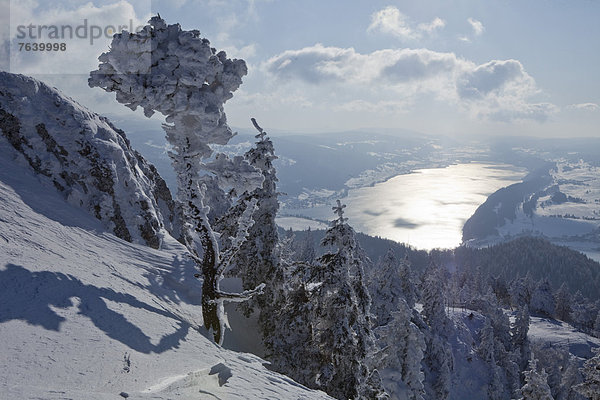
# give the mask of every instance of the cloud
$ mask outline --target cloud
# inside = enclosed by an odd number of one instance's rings
[[[599,105],[595,103],[581,103],[579,104],[573,104],[568,106],[568,108],[576,110],[590,111],[592,112],[600,110],[600,105]]]
[[[10,62],[11,72],[29,74],[87,74],[98,65],[97,57],[108,49],[114,33],[120,32],[122,27],[129,31],[143,27],[150,16],[150,7],[136,8],[126,1],[122,0],[111,4],[96,6],[90,2],[75,8],[70,8],[67,2],[51,7],[30,1],[26,7],[12,7],[10,15],[11,25],[10,50]],[[20,47],[19,42],[28,42],[64,44],[64,50],[56,51],[26,51]],[[19,25],[24,27],[19,31]]]
[[[479,36],[483,33],[485,29],[482,23],[482,22],[472,18],[468,18],[468,21],[472,28],[475,35],[475,36]]]
[[[522,91],[526,94],[532,94],[535,90],[535,84],[533,80],[525,71],[521,63],[516,60],[503,60],[505,61],[494,60],[479,66],[462,74],[457,82],[457,90],[460,97],[464,99],[481,99],[491,94],[511,87],[517,91]]]
[[[531,97],[540,93],[533,78],[529,75],[518,60],[494,60],[478,65],[471,61],[458,57],[453,52],[438,52],[427,49],[385,49],[363,54],[351,48],[327,47],[320,44],[296,50],[287,50],[261,64],[261,69],[284,84],[299,80],[314,87],[336,86],[335,93],[352,93],[355,97],[345,102],[339,102],[338,108],[353,109],[359,107],[366,109],[389,108],[412,103],[415,97],[429,94],[437,100],[457,105],[461,109],[477,117],[500,121],[527,119],[545,121],[557,108],[550,103],[535,103],[528,101]],[[376,93],[388,97],[377,102],[367,101],[361,95]]]
[[[405,39],[414,40],[422,38],[425,34],[432,35],[437,30],[445,27],[445,21],[437,17],[429,23],[421,23],[415,26],[408,17],[399,11],[399,9],[393,6],[389,6],[372,14],[371,19],[371,23],[366,31],[370,32],[377,31],[385,34],[389,34],[401,39]]]

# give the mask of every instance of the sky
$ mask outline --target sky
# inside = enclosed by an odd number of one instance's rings
[[[281,132],[305,133],[369,129],[391,133],[405,129],[431,134],[456,135],[496,135],[556,137],[600,136],[600,6],[600,2],[592,0],[506,0],[488,1],[454,0],[385,1],[313,0],[245,0],[65,1],[0,0],[0,5],[10,10],[10,32],[3,30],[2,69],[33,75],[52,84],[95,111],[144,119],[142,112],[132,113],[114,100],[114,95],[86,87],[87,71],[97,68],[97,56],[108,49],[110,36],[99,38],[92,44],[83,39],[68,41],[68,51],[39,54],[17,51],[16,26],[23,24],[79,23],[85,19],[102,27],[123,22],[139,27],[152,15],[158,13],[169,23],[180,23],[185,30],[198,29],[217,49],[226,51],[230,58],[244,58],[250,70],[241,87],[226,104],[227,119],[232,127],[249,128],[249,117],[256,117],[264,127]]]

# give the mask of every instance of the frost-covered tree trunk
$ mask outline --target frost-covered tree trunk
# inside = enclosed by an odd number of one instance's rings
[[[223,154],[213,155],[211,144],[226,144],[233,135],[227,124],[223,106],[242,82],[247,70],[244,60],[229,60],[224,52],[217,53],[208,40],[201,38],[198,31],[183,31],[178,24],[168,25],[159,17],[153,17],[139,33],[122,33],[114,36],[110,50],[99,57],[99,69],[90,73],[89,86],[99,87],[109,92],[116,92],[116,100],[134,110],[141,105],[147,118],[158,111],[167,117],[164,127],[167,139],[172,147],[170,154],[178,181],[178,194],[189,231],[189,238],[186,245],[202,272],[204,280],[202,296],[204,325],[212,331],[216,342],[221,343],[223,339],[222,301],[226,299],[240,300],[248,297],[252,292],[241,294],[222,293],[218,285],[222,274],[243,243],[253,222],[251,216],[255,204],[249,203],[239,217],[235,236],[227,241],[233,243],[223,254],[220,250],[218,236],[211,226],[209,205],[218,204],[214,199],[223,198],[225,192],[242,193],[260,186],[264,178],[241,157],[229,158]]]

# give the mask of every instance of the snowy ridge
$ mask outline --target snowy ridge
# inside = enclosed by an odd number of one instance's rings
[[[68,203],[53,189],[40,184],[40,177],[13,162],[14,149],[3,140],[0,144],[0,339],[0,392],[3,398],[84,399],[114,399],[127,395],[132,399],[285,399],[329,399],[323,392],[309,390],[286,377],[265,369],[263,360],[251,354],[237,353],[218,347],[197,328],[201,323],[200,293],[202,282],[194,279],[184,247],[164,231],[162,250],[157,250],[120,239],[105,230],[103,224],[85,211]]]
[[[600,234],[600,168],[586,161],[573,162],[562,159],[552,163],[545,169],[532,173],[529,180],[501,189],[490,196],[487,200],[466,223],[463,229],[463,239],[470,245],[481,247],[494,243],[520,236],[542,236],[556,244],[564,245],[585,253],[599,261]]]
[[[16,159],[27,163],[38,174],[43,177],[42,181],[53,186],[64,194],[69,202],[86,210],[104,223],[115,235],[128,241],[145,244],[158,249],[161,241],[161,229],[165,228],[177,238],[182,236],[179,212],[164,181],[153,166],[131,147],[123,131],[116,128],[105,118],[86,109],[56,90],[32,78],[0,71],[0,142],[11,144],[14,150],[22,155]]]

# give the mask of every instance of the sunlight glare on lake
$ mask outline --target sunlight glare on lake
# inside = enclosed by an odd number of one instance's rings
[[[450,248],[458,246],[462,240],[462,228],[465,222],[486,199],[491,194],[501,188],[520,181],[526,173],[524,169],[507,165],[494,165],[471,163],[454,165],[444,168],[434,168],[417,170],[410,174],[400,175],[380,184],[350,191],[348,197],[342,200],[348,205],[346,209],[350,224],[358,231],[407,243],[419,249]]]

